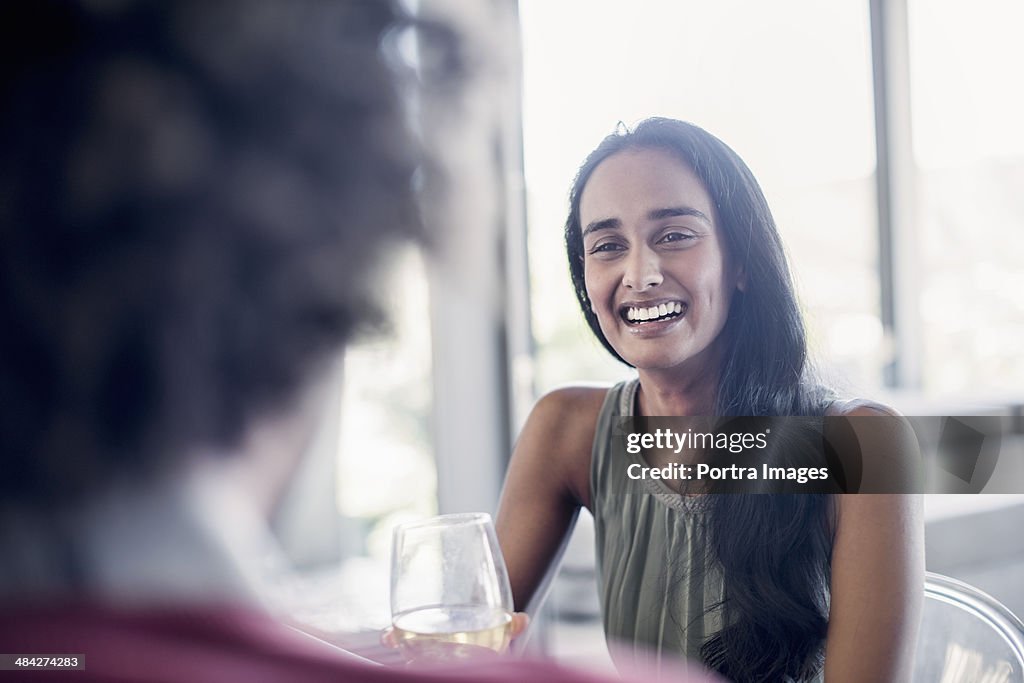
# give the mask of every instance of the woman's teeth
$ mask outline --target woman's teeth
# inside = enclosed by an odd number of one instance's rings
[[[645,307],[629,307],[626,312],[626,319],[631,322],[644,322],[677,317],[683,312],[684,306],[681,302],[676,301],[661,304],[657,306]]]

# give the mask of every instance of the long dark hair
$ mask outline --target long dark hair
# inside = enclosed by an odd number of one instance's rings
[[[736,291],[720,339],[724,346],[723,363],[718,383],[715,408],[717,416],[823,415],[831,395],[809,376],[806,337],[782,243],[762,190],[747,165],[727,144],[695,125],[671,119],[650,118],[630,130],[623,128],[605,138],[584,162],[573,183],[565,235],[570,271],[578,301],[592,331],[611,354],[626,364],[601,331],[586,292],[580,206],[583,190],[595,168],[609,157],[624,150],[651,149],[669,152],[694,171],[703,183],[714,204],[726,253],[743,268],[748,282],[744,292]],[[821,667],[821,648],[827,629],[827,601],[833,528],[832,498],[826,494],[761,495],[740,494],[710,496],[709,526],[712,542],[708,550],[724,572],[724,593],[721,605],[723,629],[704,643],[701,653],[706,664],[734,681],[799,680],[813,676]]]

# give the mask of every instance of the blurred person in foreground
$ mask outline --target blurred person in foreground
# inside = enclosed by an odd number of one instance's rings
[[[0,152],[0,449],[0,654],[84,654],[85,670],[39,675],[69,680],[196,681],[596,680],[590,676],[540,663],[503,662],[416,673],[374,666],[287,629],[262,605],[255,567],[272,543],[264,521],[295,467],[323,402],[318,400],[341,348],[357,329],[378,316],[374,303],[380,281],[374,266],[394,239],[421,236],[412,180],[422,160],[406,129],[399,86],[380,43],[402,17],[386,2],[45,2],[5,5],[2,10],[3,100]]]

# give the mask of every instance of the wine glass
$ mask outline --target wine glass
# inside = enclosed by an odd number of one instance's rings
[[[494,655],[506,650],[509,643],[513,604],[507,572],[490,516],[483,513],[445,515],[396,526],[393,537],[391,580],[391,602],[393,638],[408,662],[427,660],[444,661]]]

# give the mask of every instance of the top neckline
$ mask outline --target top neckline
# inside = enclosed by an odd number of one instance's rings
[[[660,501],[672,509],[689,514],[696,514],[705,512],[708,505],[707,496],[702,494],[685,495],[678,492],[665,485],[661,480],[645,478],[640,480],[643,487]],[[619,394],[618,411],[619,417],[632,417],[637,416],[637,400],[639,385],[639,377],[625,382]],[[632,463],[636,463],[644,467],[650,467],[649,463],[644,460],[642,454],[634,454],[627,451],[626,456]]]

